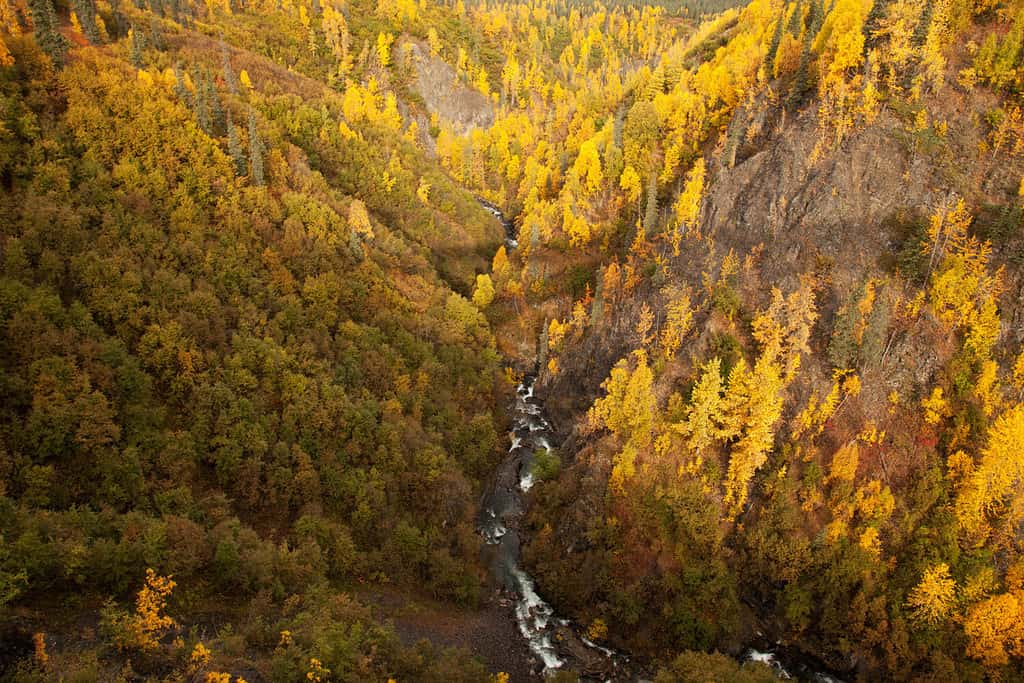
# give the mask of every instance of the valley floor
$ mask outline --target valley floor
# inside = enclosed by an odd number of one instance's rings
[[[378,618],[392,622],[396,633],[405,645],[411,645],[426,639],[439,648],[452,647],[465,649],[484,662],[491,673],[504,672],[508,674],[510,683],[526,683],[540,679],[533,671],[538,667],[516,625],[508,599],[495,592],[475,610],[462,608],[399,589],[385,586],[375,586],[358,592],[359,600],[371,606]]]

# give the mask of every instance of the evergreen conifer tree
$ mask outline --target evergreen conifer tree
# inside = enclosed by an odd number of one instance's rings
[[[40,47],[50,58],[55,66],[59,68],[63,66],[65,54],[68,46],[65,38],[57,30],[57,20],[51,0],[28,0],[27,4],[32,16],[35,40]]]
[[[84,35],[91,44],[96,45],[101,43],[101,37],[96,19],[96,13],[95,0],[73,0],[72,5],[81,26]]]
[[[176,97],[187,107],[192,108],[191,95],[184,81],[184,77],[180,68],[180,64],[175,63],[174,69],[175,83],[173,90]]]
[[[250,179],[256,185],[264,185],[264,180],[263,157],[264,149],[263,144],[258,132],[256,124],[256,118],[254,112],[250,107],[248,124],[249,144],[249,161]]]
[[[144,67],[143,54],[143,50],[145,47],[145,39],[134,25],[129,29],[129,60],[133,67],[140,69]]]
[[[213,135],[213,128],[207,89],[203,76],[199,76],[194,80],[195,88],[193,107],[197,123],[201,129],[209,135]]]
[[[237,129],[232,120],[229,113],[227,121],[227,130],[229,154],[233,161],[237,175],[241,176],[245,175],[247,168],[247,161],[239,139]]]
[[[658,205],[657,196],[657,176],[656,172],[652,171],[649,177],[647,190],[646,209],[643,224],[643,228],[645,236],[651,235],[654,229],[657,218]]]
[[[238,93],[238,80],[231,65],[229,52],[226,45],[222,40],[220,46],[223,76],[226,84],[231,93]]]

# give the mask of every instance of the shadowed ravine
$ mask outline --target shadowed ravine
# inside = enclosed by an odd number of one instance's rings
[[[536,659],[535,673],[543,674],[560,669],[570,669],[578,673],[583,680],[632,681],[642,677],[645,672],[625,654],[593,643],[577,625],[558,615],[540,595],[534,579],[519,565],[521,553],[520,524],[525,514],[529,491],[533,485],[534,455],[540,451],[550,452],[555,436],[544,413],[543,402],[533,394],[534,376],[528,376],[518,385],[511,409],[510,446],[506,456],[498,466],[481,501],[477,529],[485,541],[483,558],[496,582],[514,601],[514,616],[519,630]],[[761,636],[744,651],[741,660],[760,661],[771,667],[780,679],[790,679],[795,671],[800,678],[829,683],[842,683],[838,678],[822,672],[820,665],[792,649],[773,646]],[[510,251],[517,247],[514,225],[498,208],[482,199],[478,202],[502,223],[506,234],[505,247]]]
[[[569,621],[557,615],[538,593],[533,579],[520,566],[520,523],[525,512],[527,494],[532,486],[534,453],[542,449],[550,452],[554,435],[544,415],[542,402],[533,395],[533,377],[526,377],[517,388],[511,416],[511,443],[507,455],[498,466],[481,502],[478,528],[485,541],[484,560],[495,579],[514,600],[514,614],[519,630],[538,662],[538,673],[569,667],[583,677],[599,680],[631,680],[635,677],[629,673],[628,658],[592,642]],[[506,246],[510,251],[518,246],[512,222],[506,219],[497,207],[480,199],[481,204],[503,223],[506,234]]]
[[[498,467],[490,485],[483,497],[478,527],[485,541],[484,557],[495,578],[514,599],[514,614],[520,631],[544,671],[569,667],[584,677],[605,680],[631,680],[627,658],[590,641],[566,619],[559,617],[537,592],[533,579],[519,566],[520,550],[519,524],[524,514],[526,495],[533,484],[532,470],[535,453],[540,450],[550,451],[553,434],[544,416],[542,403],[533,395],[533,378],[527,378],[517,388],[513,410],[511,444],[507,456]]]

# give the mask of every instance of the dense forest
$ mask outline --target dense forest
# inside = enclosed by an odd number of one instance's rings
[[[520,637],[503,591],[481,560],[480,499],[509,446],[509,409],[518,381],[533,374],[560,443],[532,459],[522,557],[540,592],[596,649],[633,662],[621,680],[766,682],[779,673],[744,654],[767,646],[837,680],[1024,681],[1024,4],[1018,0],[686,0],[674,2],[363,0],[0,0],[0,680],[253,682],[605,680],[608,672],[548,668],[505,641]],[[511,237],[486,206],[511,218]],[[494,630],[499,647],[471,635]]]

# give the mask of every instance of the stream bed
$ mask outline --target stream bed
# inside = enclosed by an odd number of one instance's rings
[[[538,664],[535,673],[543,675],[565,668],[573,670],[585,681],[627,682],[644,678],[642,669],[625,654],[602,646],[589,640],[581,627],[558,615],[538,592],[535,581],[520,565],[520,525],[525,514],[528,494],[534,483],[533,467],[535,455],[540,451],[551,452],[555,434],[544,413],[543,403],[533,392],[534,377],[528,376],[518,385],[511,411],[510,446],[506,456],[498,466],[482,498],[477,527],[485,543],[482,556],[493,577],[512,601],[516,623]],[[740,661],[758,661],[770,667],[778,678],[808,680],[818,683],[844,683],[839,678],[824,672],[805,658],[784,648],[747,648]],[[478,202],[500,221],[505,231],[505,245],[510,252],[518,246],[514,225],[496,206],[478,197]]]
[[[511,444],[507,454],[496,470],[493,478],[483,497],[477,527],[485,542],[484,556],[493,576],[513,602],[515,619],[519,630],[539,664],[540,674],[568,667],[579,673],[583,679],[624,681],[631,680],[627,657],[590,641],[578,627],[555,613],[551,606],[538,594],[534,579],[520,567],[520,524],[525,513],[527,495],[534,483],[533,468],[535,454],[541,451],[551,452],[554,435],[544,415],[542,402],[533,395],[533,377],[528,377],[517,387],[512,414]]]

